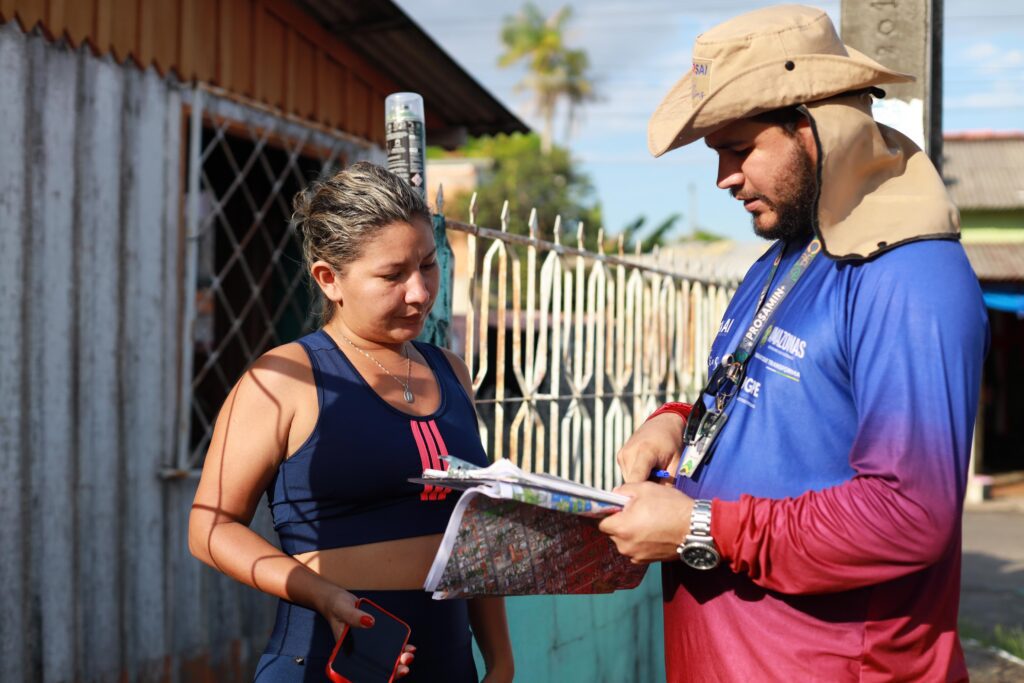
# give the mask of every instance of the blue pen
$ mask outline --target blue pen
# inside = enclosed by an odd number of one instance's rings
[[[672,474],[666,470],[660,469],[652,469],[651,473],[649,478],[664,479],[674,479]]]

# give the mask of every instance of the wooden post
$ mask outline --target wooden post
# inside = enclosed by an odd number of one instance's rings
[[[942,0],[843,0],[841,7],[841,31],[844,42],[888,67],[914,75],[918,80],[913,83],[884,85],[887,96],[875,104],[876,119],[903,132],[923,148],[941,173],[942,149]]]

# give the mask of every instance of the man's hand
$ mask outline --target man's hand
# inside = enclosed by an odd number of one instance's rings
[[[682,449],[684,422],[680,415],[668,413],[651,418],[637,429],[617,454],[616,459],[626,483],[647,481],[652,469],[664,469],[674,474],[678,465],[679,457]]]
[[[619,553],[630,558],[634,563],[641,564],[678,559],[677,548],[688,532],[693,501],[677,489],[648,482],[618,486],[614,491],[632,498],[621,511],[604,518],[599,525],[599,529],[610,536]]]

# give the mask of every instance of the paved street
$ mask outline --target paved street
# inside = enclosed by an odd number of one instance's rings
[[[995,626],[1024,628],[1024,497],[969,507],[964,516],[962,582],[960,615],[965,637],[975,633],[991,633]],[[1024,681],[1024,666],[999,658],[979,647],[964,643],[973,683],[1019,683]]]

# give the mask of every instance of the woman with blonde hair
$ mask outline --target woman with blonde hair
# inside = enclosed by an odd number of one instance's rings
[[[317,182],[296,197],[293,223],[302,236],[304,259],[322,300],[322,328],[298,341],[272,349],[258,359],[233,388],[219,414],[190,518],[189,541],[193,555],[237,580],[281,599],[272,635],[257,668],[257,682],[324,680],[327,660],[344,627],[373,628],[373,618],[355,606],[357,598],[366,597],[411,625],[410,644],[396,671],[411,681],[477,681],[469,630],[475,635],[487,668],[485,681],[511,681],[514,666],[502,598],[436,601],[421,588],[459,493],[406,481],[428,468],[443,468],[439,456],[449,454],[482,465],[488,463],[477,430],[468,371],[462,360],[446,350],[416,342],[438,290],[439,277],[429,212],[422,198],[397,176],[363,161],[324,181]],[[262,493],[266,492],[281,550],[248,527]]]

